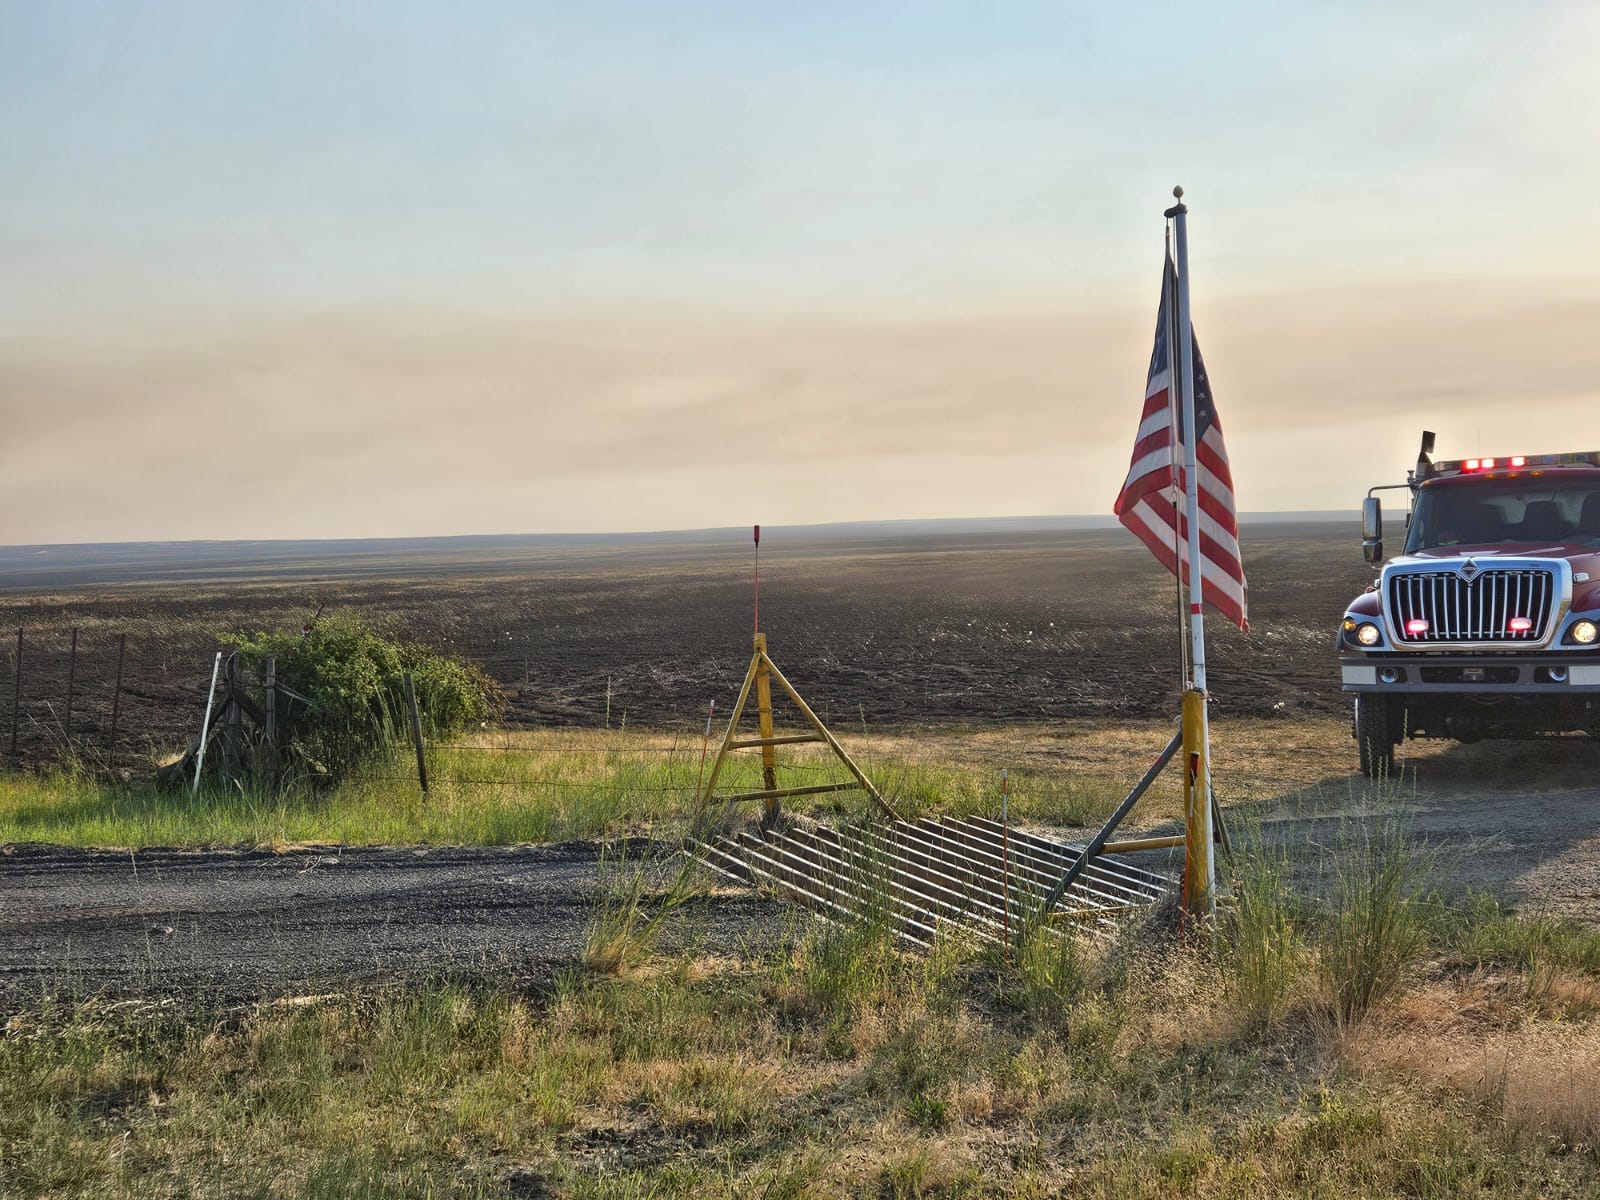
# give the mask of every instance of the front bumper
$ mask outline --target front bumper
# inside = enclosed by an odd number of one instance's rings
[[[1437,654],[1376,651],[1362,654],[1344,653],[1340,655],[1343,691],[1355,693],[1439,694],[1573,696],[1600,696],[1600,657],[1556,653],[1528,654],[1485,653]]]

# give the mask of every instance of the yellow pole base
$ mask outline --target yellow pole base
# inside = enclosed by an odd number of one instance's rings
[[[1209,753],[1206,702],[1203,692],[1192,689],[1184,693],[1182,708],[1183,758],[1185,773],[1185,833],[1186,856],[1184,880],[1184,910],[1190,917],[1210,917],[1214,911],[1214,842],[1209,795]]]

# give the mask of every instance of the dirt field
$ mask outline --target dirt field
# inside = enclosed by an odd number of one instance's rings
[[[176,748],[199,725],[217,633],[298,627],[321,606],[355,610],[478,660],[505,687],[510,725],[601,724],[621,724],[698,727],[711,699],[725,712],[735,697],[750,652],[750,539],[742,532],[707,541],[570,541],[512,563],[469,547],[425,558],[425,571],[390,559],[277,563],[278,576],[248,577],[250,567],[207,560],[190,579],[0,592],[0,630],[24,628],[18,740],[24,760],[54,756],[66,742],[70,631],[80,630],[70,732],[79,753],[103,754],[109,741],[119,637],[128,638],[116,744],[121,761],[132,762]],[[914,525],[889,535],[845,536],[767,529],[763,543],[761,619],[774,659],[826,717],[860,728],[968,725],[1013,720],[1162,717],[1176,710],[1178,646],[1173,585],[1144,549],[1121,529],[929,535]],[[1341,523],[1247,525],[1243,540],[1251,580],[1252,633],[1247,637],[1216,621],[1209,639],[1218,716],[1334,714],[1344,708],[1330,642],[1344,603],[1370,579],[1351,528]],[[16,671],[14,633],[0,678],[0,749],[8,746]],[[124,579],[129,571],[107,562],[102,577]]]

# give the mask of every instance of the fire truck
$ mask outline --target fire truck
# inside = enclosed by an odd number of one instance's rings
[[[1425,431],[1417,464],[1404,483],[1371,488],[1361,510],[1365,561],[1382,564],[1380,576],[1347,608],[1338,636],[1343,690],[1354,695],[1353,732],[1363,773],[1377,779],[1394,771],[1396,747],[1407,738],[1445,738],[1468,742],[1489,738],[1521,738],[1577,732],[1600,735],[1600,452],[1482,457],[1433,462],[1434,434]],[[1380,491],[1404,489],[1409,492],[1403,552],[1384,564]]]

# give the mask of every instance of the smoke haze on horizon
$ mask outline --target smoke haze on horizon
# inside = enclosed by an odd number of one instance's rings
[[[1423,427],[1439,430],[1441,454],[1594,448],[1600,274],[1585,202],[1600,174],[1589,63],[1600,42],[1600,13],[1582,4],[1364,6],[1290,14],[1243,2],[1205,13],[1144,4],[1116,18],[1024,4],[986,15],[958,6],[790,9],[712,4],[698,18],[609,0],[583,10],[488,4],[456,19],[428,5],[144,6],[12,7],[0,13],[0,254],[0,543],[564,532],[1109,511],[1138,417],[1159,285],[1161,210],[1173,181],[1189,187],[1196,320],[1245,510],[1351,509],[1369,485],[1401,478]],[[1151,79],[1186,78],[1184,104],[1163,107]],[[1207,70],[1175,75],[1196,54]]]

